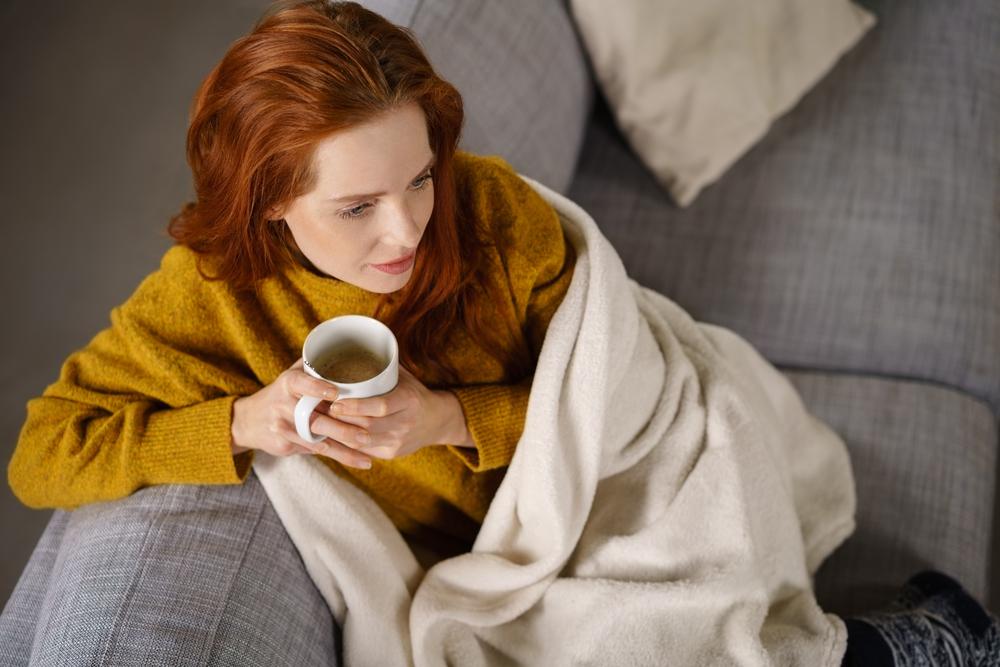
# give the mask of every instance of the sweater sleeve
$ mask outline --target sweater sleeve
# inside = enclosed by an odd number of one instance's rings
[[[251,457],[246,455],[233,456],[230,449],[232,408],[237,396],[251,393],[260,387],[249,374],[240,373],[220,350],[224,329],[211,313],[218,304],[198,305],[200,295],[173,272],[161,270],[146,280],[130,300],[112,313],[112,326],[67,360],[56,383],[28,404],[28,415],[8,470],[9,483],[20,500],[31,507],[73,508],[86,503],[124,497],[145,486],[170,483],[215,484],[239,483],[248,474]],[[192,333],[206,331],[204,341]]]
[[[111,413],[87,404],[54,397],[42,397],[29,403],[29,416],[8,470],[11,488],[23,503],[34,508],[51,507],[70,509],[87,503],[124,497],[143,487],[158,484],[238,484],[248,474],[250,458],[233,457],[228,447],[233,397],[212,400],[181,408],[169,409],[150,401],[136,400]]]
[[[523,430],[532,383],[533,375],[515,384],[498,384],[474,386],[451,389],[462,405],[468,427],[476,444],[476,449],[452,447],[453,451],[462,458],[471,470],[480,472],[509,465]],[[534,290],[527,311],[527,336],[533,357],[537,360],[550,322],[562,301],[571,280],[575,256],[570,248],[564,253],[555,253],[559,265],[552,277]]]
[[[568,290],[575,265],[575,254],[563,235],[561,225],[554,210],[504,163],[496,158],[488,158],[487,162],[496,177],[501,180],[506,195],[502,204],[491,200],[490,211],[509,210],[508,223],[498,232],[506,237],[504,259],[512,292],[512,301],[529,346],[533,361],[537,361],[550,323]],[[468,427],[476,444],[476,449],[451,448],[473,471],[480,472],[509,465],[523,430],[533,377],[529,376],[513,384],[489,384],[452,389],[462,405]]]
[[[515,385],[484,385],[452,389],[461,404],[469,429],[476,444],[475,448],[452,447],[453,451],[476,473],[509,465],[523,430],[532,378],[528,377]]]

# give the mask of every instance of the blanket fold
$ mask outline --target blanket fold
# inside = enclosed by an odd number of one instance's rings
[[[853,529],[854,491],[848,456],[841,439],[806,412],[790,383],[734,333],[695,322],[673,302],[630,281],[616,253],[583,209],[539,184],[529,181],[560,215],[578,257],[572,284],[549,328],[535,374],[524,432],[471,553],[440,562],[425,573],[393,526],[368,497],[310,457],[258,457],[254,469],[342,629],[347,665],[649,665],[839,665],[847,639],[842,622],[819,609],[812,592],[812,574]]]

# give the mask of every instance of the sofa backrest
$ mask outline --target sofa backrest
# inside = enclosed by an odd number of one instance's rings
[[[582,50],[564,3],[559,0],[504,0],[500,2],[469,3],[458,0],[362,0],[361,4],[416,33],[437,70],[462,93],[467,118],[461,148],[474,153],[501,156],[517,170],[563,193],[568,188],[576,165],[593,96],[593,85]]]

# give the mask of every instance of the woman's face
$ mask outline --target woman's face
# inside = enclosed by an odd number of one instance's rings
[[[387,293],[402,289],[411,276],[418,245],[433,210],[434,194],[431,172],[435,158],[429,144],[424,115],[417,105],[408,105],[373,122],[336,132],[319,143],[314,158],[315,185],[311,191],[295,199],[277,217],[284,218],[300,251],[321,272],[374,293]]]

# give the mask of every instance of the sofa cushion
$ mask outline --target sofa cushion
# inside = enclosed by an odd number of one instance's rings
[[[684,0],[642,0],[571,0],[572,11],[599,83],[632,146],[681,206],[687,206],[704,186],[715,180],[741,155],[765,134],[774,118],[790,109],[874,23],[873,15],[848,0]]]
[[[788,372],[808,409],[844,437],[851,456],[857,491],[857,531],[821,567],[817,576],[817,596],[825,610],[845,615],[877,608],[892,600],[899,587],[909,576],[928,568],[936,568],[957,577],[975,597],[985,602],[987,596],[995,466],[998,440],[997,423],[986,405],[960,392],[931,384],[847,375]]]
[[[340,630],[256,477],[252,472],[243,485],[159,485],[145,488],[122,500],[85,505],[71,512],[56,511],[0,617],[0,665],[143,665],[147,667],[185,665],[268,667],[276,665],[340,665]]]
[[[1000,407],[1000,70],[1000,5],[993,0],[887,2],[878,11],[880,22],[796,108],[775,123],[768,135],[688,209],[680,210],[627,147],[606,111],[592,121],[570,196],[591,213],[619,251],[633,278],[673,298],[699,319],[727,326],[741,333],[773,361],[792,366],[857,371],[931,380],[961,388]]]
[[[466,119],[462,148],[473,153],[502,156],[517,170],[563,193],[569,185],[577,160],[592,99],[593,86],[581,48],[563,3],[558,0],[506,0],[502,2],[470,3],[457,0],[366,0],[361,3],[400,25],[411,28],[421,41],[436,69],[461,92],[465,103]]]

